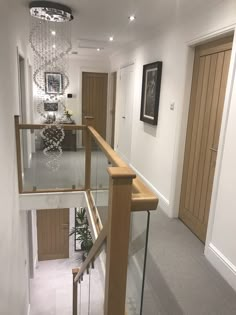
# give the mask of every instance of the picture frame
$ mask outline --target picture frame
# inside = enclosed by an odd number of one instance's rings
[[[161,84],[162,66],[162,61],[158,61],[153,63],[147,64],[143,66],[142,89],[141,107],[140,114],[140,120],[146,123],[153,125],[157,125],[158,117],[159,104]]]
[[[63,94],[63,76],[61,73],[57,72],[45,72],[45,93],[48,94]]]
[[[46,112],[48,111],[52,112],[50,111],[58,111],[58,103],[56,102],[44,102],[44,111],[46,111]]]

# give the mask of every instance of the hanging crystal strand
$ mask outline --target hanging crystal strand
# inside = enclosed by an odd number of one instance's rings
[[[36,94],[34,101],[39,117],[41,117],[41,122],[45,122],[47,120],[47,116],[44,111],[44,102],[58,102],[58,113],[62,116],[65,111],[65,91],[69,84],[68,74],[66,68],[67,61],[66,56],[69,52],[71,48],[70,31],[70,23],[61,23],[38,19],[31,17],[31,23],[30,42],[34,56],[34,70],[33,77]],[[61,125],[57,121],[51,123],[41,131],[41,135],[44,141],[45,146],[44,153],[47,159],[46,165],[52,170],[56,171],[59,167],[59,160],[62,154],[61,144],[65,135],[64,131]],[[64,86],[62,86],[62,90],[55,94],[46,94],[45,91],[46,84],[45,79],[45,72],[53,73],[54,72],[61,74],[64,82]],[[58,94],[62,91],[62,95]]]

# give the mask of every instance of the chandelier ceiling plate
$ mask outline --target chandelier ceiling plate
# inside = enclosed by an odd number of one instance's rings
[[[64,5],[56,3],[49,1],[31,1],[29,5],[30,12],[31,16],[48,21],[57,22],[67,22],[73,20],[72,10],[68,7]]]

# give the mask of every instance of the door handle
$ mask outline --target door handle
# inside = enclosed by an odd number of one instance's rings
[[[63,230],[66,229],[70,228],[69,227],[69,224],[63,224],[61,225]]]
[[[219,151],[217,149],[212,147],[212,148],[209,149],[214,152],[215,152]]]
[[[122,119],[126,119],[126,117],[124,116],[122,116]]]

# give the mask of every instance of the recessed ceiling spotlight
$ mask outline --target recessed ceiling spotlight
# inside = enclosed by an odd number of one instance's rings
[[[56,45],[54,43],[52,47],[55,49],[56,49]]]
[[[109,41],[113,41],[114,39],[113,35],[112,37],[111,35],[109,38]]]
[[[98,48],[97,47],[97,51],[100,51],[102,49]]]
[[[54,37],[56,35],[56,31],[52,30],[51,33]]]
[[[133,15],[132,15],[128,17],[130,18],[129,19],[131,22],[135,20],[137,18]]]

